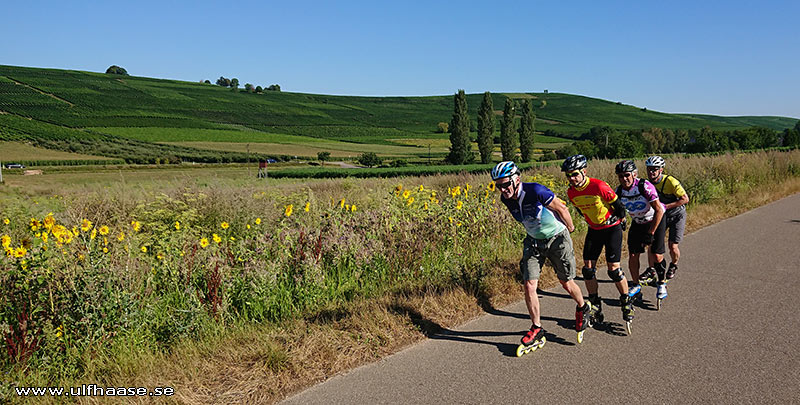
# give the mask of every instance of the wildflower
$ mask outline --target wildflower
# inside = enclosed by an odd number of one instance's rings
[[[107,235],[109,232],[109,227],[104,225],[99,228],[99,233],[102,235]]]
[[[175,226],[175,230],[179,230],[181,229],[181,225],[179,221],[175,221],[174,228]]]
[[[419,192],[423,192],[424,190],[424,189],[423,185],[420,185],[419,188]]]
[[[148,250],[146,246],[142,246],[141,249],[142,253],[147,253]]]
[[[46,233],[42,233],[41,238],[44,243],[47,243],[48,239],[48,234]]]
[[[260,225],[261,223],[261,219],[259,216],[257,219],[256,217],[255,223],[256,225]]]
[[[78,256],[78,260],[82,262],[85,260],[85,256],[83,254],[79,254]]]
[[[109,251],[107,247],[104,247],[103,249],[103,253],[108,253],[108,251]]]
[[[34,218],[31,218],[30,223],[30,227],[32,232],[34,232],[38,230],[40,225],[39,221]]]
[[[450,223],[452,224],[454,220],[453,217],[448,217],[449,223]]]
[[[354,204],[352,205],[351,206],[351,212],[355,212],[356,210],[356,205]]]
[[[463,202],[460,200],[459,200],[456,205],[456,209],[459,210],[461,210],[463,207]]]
[[[164,259],[163,253],[159,252],[156,256],[156,258],[160,261]]]
[[[45,228],[48,230],[52,229],[52,228],[55,224],[55,220],[52,212],[46,216],[43,222]]]
[[[108,241],[107,237],[103,237],[103,242],[104,246],[107,246],[108,245]]]
[[[8,218],[4,218],[3,222],[5,225],[9,225],[10,224],[10,220]]]
[[[397,184],[399,185],[395,186],[394,192],[396,196],[399,196],[402,191],[403,191],[403,187],[402,184]]]
[[[236,239],[236,238],[232,236],[229,238],[232,242],[237,240]]]
[[[80,227],[83,232],[88,232],[92,227],[92,222],[87,219],[83,219],[81,223]]]
[[[339,206],[340,204],[340,208],[344,208],[345,204],[345,199],[343,199],[345,198],[341,199]]]
[[[131,223],[131,225],[133,229],[135,232],[139,232],[141,228],[141,224],[139,221],[133,220]]]
[[[56,328],[56,337],[59,338],[63,335],[63,324]]]
[[[246,224],[246,229],[250,230],[251,229],[251,225],[250,224]]]
[[[7,248],[10,246],[11,242],[11,237],[8,235],[2,235],[4,236],[0,237],[0,244],[2,244],[2,247]]]
[[[428,210],[428,202],[425,202],[423,206],[424,211],[425,210]]]
[[[294,205],[290,204],[285,207],[285,216],[288,217],[292,215],[293,210],[293,206]]]
[[[405,190],[402,195],[404,199],[408,199],[410,196],[410,192],[409,190]]]
[[[409,198],[407,202],[407,206],[410,206],[414,201],[414,197],[410,197],[412,198]]]
[[[496,187],[494,182],[490,182],[487,187],[488,190],[492,192],[494,192]]]
[[[97,229],[95,228],[94,230],[93,228],[90,234],[90,240],[94,240],[96,237],[97,233]]]
[[[122,242],[125,238],[125,233],[121,231],[118,235],[117,238],[118,241]]]
[[[215,233],[212,236],[213,241],[218,244],[221,243],[221,237]]]
[[[16,248],[13,253],[14,253],[14,257],[18,258],[22,258],[23,257],[27,254],[27,249],[23,246],[19,246],[21,247]]]
[[[226,222],[222,222],[220,226],[221,226],[221,228],[225,230],[229,228],[229,224]]]
[[[209,244],[209,242],[207,238],[203,237],[200,241],[200,245],[202,248],[206,248]]]
[[[307,202],[304,207],[304,211],[307,212],[309,212],[310,208],[310,202]]]
[[[77,226],[73,226],[72,230],[72,234],[73,232],[74,236],[78,236],[79,235],[79,231],[80,231],[78,227]]]

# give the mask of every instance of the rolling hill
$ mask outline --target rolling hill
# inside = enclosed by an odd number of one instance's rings
[[[239,161],[245,157],[244,149],[230,146],[236,143],[266,144],[253,150],[264,155],[280,155],[278,145],[302,146],[307,148],[286,149],[314,154],[318,150],[332,150],[342,156],[364,150],[352,144],[372,144],[371,148],[385,155],[425,156],[432,144],[439,145],[435,151],[439,156],[447,147],[440,144],[449,135],[435,133],[437,122],[450,122],[453,106],[452,95],[421,97],[373,97],[339,96],[269,91],[258,94],[232,90],[208,84],[78,71],[20,67],[0,65],[0,141],[23,141],[45,148],[138,161],[134,157],[141,156],[145,162],[159,156],[170,161],[188,160],[205,161]],[[532,99],[537,118],[536,131],[553,130],[564,138],[576,138],[593,126],[605,125],[621,129],[655,127],[678,129],[709,126],[715,129],[730,129],[759,126],[780,130],[794,125],[797,119],[782,117],[724,117],[696,114],[668,114],[599,99],[561,93],[493,93],[494,107],[499,115],[506,97]],[[474,121],[483,94],[469,94],[468,101],[470,115]],[[545,140],[555,142],[569,140],[555,138]]]

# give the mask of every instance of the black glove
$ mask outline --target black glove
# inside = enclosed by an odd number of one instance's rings
[[[654,241],[654,235],[649,233],[646,233],[643,238],[643,245],[646,246],[652,245],[652,244]]]
[[[626,230],[627,226],[627,222],[626,218],[623,218],[621,222],[620,221],[621,230],[624,232]]]

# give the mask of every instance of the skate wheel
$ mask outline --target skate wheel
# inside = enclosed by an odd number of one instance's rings
[[[628,336],[630,336],[632,333],[631,324],[633,324],[629,321],[627,321],[626,324],[626,331]]]
[[[516,352],[516,356],[519,357],[523,356],[524,354],[528,352],[528,347],[522,344],[520,344],[517,348]]]
[[[580,345],[582,343],[584,334],[585,331],[581,331],[577,333],[577,341]]]

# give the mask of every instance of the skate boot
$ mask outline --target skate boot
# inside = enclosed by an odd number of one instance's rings
[[[541,326],[532,325],[530,330],[521,338],[521,342],[516,351],[517,358],[525,354],[534,351],[543,346],[546,342],[544,331]]]
[[[637,284],[630,284],[628,291],[628,296],[630,296],[633,300],[633,302],[637,301],[641,302],[643,300],[641,291],[642,289],[641,285]]]
[[[654,286],[656,279],[657,275],[655,269],[652,267],[648,267],[639,277],[639,283],[643,286]]]
[[[675,276],[678,266],[674,263],[670,263],[669,267],[667,270],[666,275],[666,279],[667,281],[672,280]]]
[[[582,307],[576,307],[576,321],[575,326],[577,333],[577,339],[578,343],[582,343],[585,330],[592,325],[592,318],[591,314],[592,306],[587,299]]]
[[[627,294],[622,294],[620,297],[620,301],[623,319],[626,323],[626,330],[628,335],[631,335],[631,324],[634,318],[633,298]]]
[[[656,296],[657,300],[657,310],[661,310],[660,309],[662,305],[662,301],[668,296],[667,290],[665,282],[660,282],[657,286],[657,292]]]
[[[604,315],[602,311],[602,302],[599,296],[595,295],[594,297],[590,295],[589,299],[591,306],[591,313],[590,311],[592,325],[597,325],[603,323],[604,319]]]

